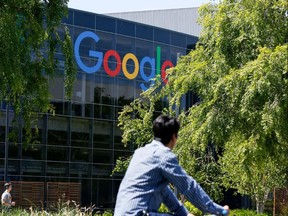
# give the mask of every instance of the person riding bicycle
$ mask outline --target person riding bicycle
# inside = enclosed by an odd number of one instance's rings
[[[229,211],[229,207],[216,204],[211,199],[195,180],[185,172],[185,171],[179,164],[176,156],[172,151],[176,144],[180,123],[176,118],[163,115],[159,115],[153,123],[154,140],[150,143],[140,148],[135,151],[118,191],[114,212],[114,216],[127,216],[131,215],[135,216],[146,215],[168,215],[157,213],[157,211],[163,202],[175,216],[192,216],[184,206],[177,198],[169,187],[169,183],[173,184],[193,205],[204,212],[220,215],[228,215]]]

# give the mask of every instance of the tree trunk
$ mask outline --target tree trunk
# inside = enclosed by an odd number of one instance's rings
[[[265,202],[261,201],[256,201],[256,206],[257,214],[263,213],[264,212]]]
[[[256,206],[257,214],[263,213],[264,212],[265,204],[268,198],[269,190],[268,190],[264,192],[264,195],[260,196],[262,195],[258,196],[256,194]]]

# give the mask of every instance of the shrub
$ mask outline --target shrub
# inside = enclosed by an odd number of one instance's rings
[[[184,204],[184,205],[190,213],[196,216],[202,216],[202,211],[201,211],[195,207],[195,206],[190,203],[191,202],[186,201]]]
[[[187,200],[184,204],[184,205],[190,213],[195,215],[196,216],[202,216],[202,212],[199,210],[189,202]],[[167,207],[163,204],[161,204],[160,209],[159,207],[158,212],[168,213],[169,211]]]
[[[113,213],[109,211],[105,211],[103,215],[104,216],[113,216]]]
[[[238,209],[234,209],[236,210],[231,210],[230,212],[230,216],[267,216],[269,215],[265,213],[261,214],[257,214],[257,212],[252,210]]]
[[[168,213],[169,211],[167,207],[162,203],[159,209],[158,208],[158,212],[164,213]]]

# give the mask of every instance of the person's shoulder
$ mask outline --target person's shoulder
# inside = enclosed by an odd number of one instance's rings
[[[171,149],[163,145],[163,147],[158,147],[160,148],[155,149],[155,153],[154,155],[158,157],[159,157],[159,159],[163,162],[165,162],[177,159],[176,155],[173,153]]]
[[[165,145],[158,141],[154,140],[151,143],[146,145],[145,147],[152,149],[155,154],[167,154],[171,153],[171,149],[165,146]]]
[[[5,191],[4,191],[1,196],[1,199],[5,199],[8,195],[9,196],[7,192]]]

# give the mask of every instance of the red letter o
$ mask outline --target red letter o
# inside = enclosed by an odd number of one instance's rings
[[[166,70],[168,66],[170,68],[175,66],[173,64],[171,61],[167,60],[162,64],[161,71],[161,77],[164,83],[167,84],[168,80],[166,78]]]
[[[112,77],[113,77],[119,74],[119,73],[121,69],[121,59],[119,54],[114,50],[109,50],[105,53],[104,57],[103,62],[104,71],[105,69],[106,73]],[[111,70],[108,66],[108,61],[110,56],[114,56],[116,60],[117,64],[116,68],[114,69],[116,70]]]

